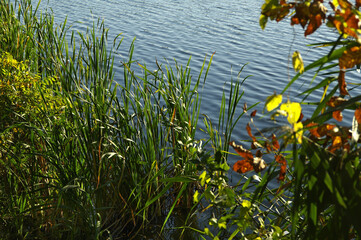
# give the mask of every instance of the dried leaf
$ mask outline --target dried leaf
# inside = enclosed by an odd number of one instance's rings
[[[329,134],[329,132],[333,130],[336,126],[337,125],[329,124],[324,124],[320,126],[319,126],[317,130],[317,131],[320,136],[321,137],[322,137]]]
[[[253,170],[253,167],[250,161],[246,160],[241,160],[237,161],[233,166],[233,169],[234,171],[242,174],[247,172]]]
[[[280,171],[278,179],[280,181],[284,181],[286,173],[287,167],[287,163],[283,155],[275,155],[275,160],[276,162],[281,164]]]
[[[259,172],[263,170],[267,167],[267,165],[264,160],[260,157],[254,157],[252,153],[248,150],[244,149],[241,145],[238,145],[233,141],[229,143],[241,157],[245,158],[236,162],[233,167],[233,170],[239,173],[244,173],[249,171],[254,170],[257,172]]]
[[[257,110],[254,110],[251,114],[250,116],[253,117],[255,117],[257,112]]]
[[[333,118],[338,121],[341,122],[343,118],[342,113],[339,109],[338,111],[334,111],[332,114]]]
[[[347,101],[347,100],[341,97],[336,96],[332,96],[331,98],[326,104],[331,107],[336,107],[343,103]]]
[[[257,140],[255,136],[253,136],[253,133],[252,135],[250,124],[248,123],[246,127],[247,132],[250,137],[252,138],[253,142],[257,142]]]
[[[361,6],[361,0],[356,0],[356,5],[355,5],[357,9]]]
[[[267,165],[263,159],[258,157],[255,157],[253,160],[253,167],[256,173],[257,173],[263,170],[267,167]]]
[[[317,125],[319,124],[312,122],[306,125],[307,130],[308,129],[312,136],[316,137],[317,138],[321,138],[321,136],[318,131],[318,127],[315,126],[319,126]]]
[[[247,103],[244,103],[243,110],[244,113],[248,112],[247,111]]]
[[[336,136],[332,138],[332,144],[329,148],[329,151],[333,153],[338,149],[340,149],[342,146],[342,140],[341,136]]]
[[[349,95],[347,88],[347,85],[345,81],[345,72],[342,70],[340,70],[338,79],[339,89],[341,95]]]
[[[351,4],[346,1],[343,1],[339,0],[340,5],[342,9],[337,9],[334,16],[330,15],[328,18],[329,23],[336,28],[339,32],[339,33],[343,34],[346,39],[347,36],[351,36],[358,40],[358,35],[357,33],[359,22],[360,21],[357,15],[355,14]]]
[[[295,15],[292,16],[291,21],[291,25],[300,24],[304,29],[307,24],[307,27],[304,34],[306,36],[311,34],[317,30],[322,24],[322,21],[324,21],[326,16],[327,8],[323,5],[321,1],[314,1],[313,3],[309,5],[303,2],[298,4],[297,4],[296,8]]]
[[[361,124],[361,107],[360,107],[355,110],[355,114],[354,115],[356,120],[358,124]]]
[[[237,153],[246,160],[250,160],[253,161],[253,155],[249,150],[245,149],[240,145],[238,145],[233,141],[229,143],[230,147],[231,145]]]
[[[253,149],[262,148],[263,147],[260,143],[256,141],[257,142],[253,141],[251,145],[252,150]]]
[[[344,70],[349,68],[353,68],[355,65],[360,64],[361,64],[361,47],[357,46],[355,46],[351,48],[344,51],[342,55],[339,59],[339,67]]]
[[[289,4],[282,0],[281,1],[275,0],[277,1],[267,1],[263,4],[262,9],[261,15],[259,21],[259,23],[262,29],[264,29],[269,17],[271,20],[275,20],[278,22],[280,21],[289,14],[290,9],[295,5],[291,3]]]
[[[280,147],[279,142],[275,134],[272,134],[272,146],[274,150],[279,150]]]

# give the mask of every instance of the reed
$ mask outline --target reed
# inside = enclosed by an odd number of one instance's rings
[[[33,104],[28,112],[11,112],[22,116],[3,126],[1,130],[2,137],[13,128],[21,129],[23,136],[15,140],[2,141],[0,169],[1,219],[0,228],[6,237],[15,238],[35,237],[71,239],[92,238],[126,238],[134,237],[156,218],[163,217],[165,223],[178,206],[192,206],[193,184],[197,170],[194,162],[198,157],[196,133],[201,101],[200,88],[204,85],[212,58],[205,60],[197,79],[193,81],[189,63],[184,68],[175,62],[174,66],[159,66],[155,73],[140,65],[143,72],[141,77],[135,75],[133,55],[134,45],[129,49],[129,59],[122,63],[124,71],[120,73],[114,70],[115,58],[114,54],[121,46],[121,34],[111,41],[108,40],[108,31],[102,22],[98,21],[86,33],[76,33],[69,30],[65,22],[55,27],[53,16],[39,12],[39,4],[34,10],[30,0],[18,1],[13,4],[5,0],[0,1],[1,26],[0,33],[0,43],[2,51],[7,52],[19,61],[23,61],[29,73],[38,75],[42,87],[28,86],[27,91],[38,92],[41,97],[37,103]],[[114,81],[114,76],[123,77],[121,85]]]

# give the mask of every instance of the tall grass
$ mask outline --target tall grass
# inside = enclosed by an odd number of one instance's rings
[[[200,112],[201,96],[201,87],[205,82],[212,58],[205,61],[195,81],[193,81],[189,63],[184,68],[175,62],[174,66],[161,66],[153,73],[142,65],[143,77],[135,76],[132,55],[135,46],[130,47],[128,60],[122,63],[124,69],[122,86],[114,81],[114,76],[121,77],[114,69],[115,59],[113,55],[121,46],[120,35],[112,41],[108,41],[108,32],[102,22],[97,22],[86,33],[76,33],[68,30],[66,22],[56,27],[52,15],[39,13],[39,4],[34,10],[29,0],[18,1],[14,4],[1,0],[0,5],[1,26],[0,35],[1,51],[7,52],[20,61],[25,61],[29,71],[35,73],[44,81],[50,77],[56,79],[56,83],[49,82],[46,87],[59,97],[55,113],[52,98],[43,94],[41,88],[29,87],[30,91],[40,91],[42,100],[33,106],[34,111],[23,112],[32,118],[23,117],[13,121],[0,130],[2,135],[16,127],[24,133],[22,139],[4,141],[0,146],[1,156],[0,168],[1,220],[0,229],[7,238],[53,238],[70,239],[93,238],[130,238],[135,236],[157,217],[165,219],[163,227],[177,206],[191,207],[196,171],[194,161],[201,155],[195,135]],[[26,151],[18,151],[26,147]]]

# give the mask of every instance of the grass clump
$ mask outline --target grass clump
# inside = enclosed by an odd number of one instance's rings
[[[133,44],[129,52],[129,59],[121,63],[124,67],[122,86],[114,81],[114,58],[113,53],[119,49],[121,42],[118,37],[110,44],[107,38],[108,33],[102,22],[95,23],[87,32],[67,35],[66,21],[61,26],[55,26],[51,15],[37,13],[29,1],[20,1],[18,7],[7,1],[1,0],[0,5],[1,25],[0,46],[8,52],[2,54],[1,110],[4,114],[1,120],[1,144],[0,227],[6,238],[44,238],[67,239],[94,238],[128,238],[136,236],[157,218],[168,219],[179,205],[188,207],[192,204],[193,184],[197,170],[193,162],[200,157],[199,143],[195,138],[201,100],[198,88],[204,84],[211,61],[206,67],[206,61],[196,80],[192,81],[189,63],[184,68],[175,63],[175,67],[161,66],[154,73],[142,67],[144,75],[140,77],[136,76],[133,69]]]

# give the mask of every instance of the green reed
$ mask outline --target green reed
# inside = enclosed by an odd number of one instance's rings
[[[197,79],[193,82],[189,62],[184,68],[176,63],[174,67],[160,65],[154,73],[142,65],[143,76],[139,77],[134,73],[133,44],[129,52],[129,59],[122,63],[124,70],[122,74],[114,71],[114,54],[121,46],[120,34],[112,41],[108,41],[108,31],[102,22],[97,22],[86,33],[76,33],[68,29],[66,22],[56,27],[52,15],[39,13],[39,4],[34,10],[30,1],[18,1],[15,5],[2,0],[0,10],[2,26],[1,33],[1,50],[8,52],[15,58],[28,64],[30,70],[40,76],[42,82],[50,77],[56,81],[45,84],[45,88],[53,91],[52,96],[45,95],[42,88],[30,88],[41,93],[42,100],[33,106],[34,111],[23,113],[24,117],[17,119],[0,131],[4,134],[17,126],[24,134],[14,142],[10,140],[1,145],[1,229],[8,237],[23,238],[27,236],[72,239],[85,238],[132,237],[157,218],[164,216],[167,221],[177,206],[191,206],[194,176],[197,170],[193,161],[198,158],[196,133],[201,101],[200,88],[205,82],[212,58],[207,65],[205,60]],[[123,85],[114,82],[114,76],[123,77]],[[180,182],[173,179],[193,179]],[[56,107],[50,102],[57,101]]]

